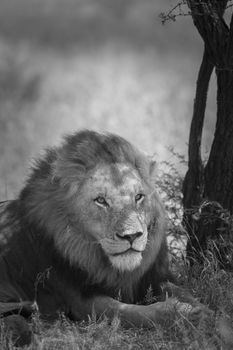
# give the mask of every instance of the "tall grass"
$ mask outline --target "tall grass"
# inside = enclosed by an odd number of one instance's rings
[[[197,267],[191,273],[185,263],[180,260],[178,264],[180,268],[176,270],[185,287],[191,290],[194,295],[201,301],[210,307],[214,311],[212,315],[200,321],[198,325],[194,325],[179,315],[174,323],[168,327],[155,326],[152,330],[135,329],[125,330],[121,325],[119,319],[115,318],[111,323],[106,319],[99,320],[91,319],[85,323],[73,323],[61,315],[58,321],[49,325],[40,320],[38,313],[34,315],[31,322],[31,327],[34,334],[32,344],[24,349],[36,349],[45,350],[56,349],[60,350],[93,349],[162,349],[166,350],[171,349],[179,350],[182,349],[205,350],[230,349],[233,344],[232,324],[233,318],[233,299],[232,295],[233,283],[233,278],[232,273],[226,272],[216,269],[216,261],[210,261],[206,260],[204,268]],[[1,350],[14,349],[14,344],[2,334],[0,340]]]

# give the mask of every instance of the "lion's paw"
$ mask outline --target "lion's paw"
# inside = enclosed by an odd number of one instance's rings
[[[198,325],[199,323],[209,319],[212,316],[213,312],[205,306],[201,304],[197,306],[192,306],[191,304],[187,303],[179,302],[179,300],[176,304],[176,310],[178,315],[187,320],[195,325]]]

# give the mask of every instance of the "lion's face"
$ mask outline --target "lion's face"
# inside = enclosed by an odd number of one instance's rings
[[[147,227],[150,220],[150,213],[148,209],[150,205],[151,195],[149,187],[141,178],[137,170],[125,164],[118,163],[113,165],[101,164],[91,171],[81,188],[78,196],[79,218],[87,231],[101,247],[114,267],[122,271],[127,270],[132,270],[141,264],[142,255],[146,247],[148,239],[148,232]]]

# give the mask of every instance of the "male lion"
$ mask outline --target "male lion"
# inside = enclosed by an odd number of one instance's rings
[[[17,199],[3,204],[0,222],[0,232],[4,246],[0,259],[0,313],[10,325],[17,323],[15,313],[28,317],[36,303],[42,317],[53,320],[61,311],[74,320],[87,319],[94,309],[97,316],[106,315],[110,318],[117,314],[125,325],[150,327],[154,324],[169,320],[177,312],[187,312],[193,315],[199,314],[200,308],[198,302],[188,295],[182,295],[178,288],[169,283],[172,279],[168,266],[168,255],[165,234],[165,217],[163,207],[155,190],[155,162],[142,153],[121,137],[110,134],[104,135],[91,131],[82,131],[66,138],[62,147],[48,150],[45,157],[38,161],[26,185]],[[158,302],[148,305],[142,305],[149,288],[158,298]],[[182,298],[178,303],[177,296]]]

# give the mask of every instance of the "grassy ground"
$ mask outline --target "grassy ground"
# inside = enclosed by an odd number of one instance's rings
[[[61,315],[60,319],[55,324],[51,325],[44,324],[39,318],[38,314],[34,315],[31,325],[34,332],[34,336],[32,344],[24,349],[34,349],[47,350],[56,349],[60,350],[99,349],[151,349],[178,350],[183,349],[202,350],[232,349],[233,343],[233,335],[232,331],[233,323],[233,297],[232,293],[233,285],[233,274],[216,268],[216,261],[206,260],[204,268],[196,266],[191,274],[181,259],[180,260],[176,262],[176,268],[179,279],[184,285],[189,288],[196,297],[214,311],[213,316],[200,322],[199,325],[193,325],[179,315],[176,321],[168,327],[160,327],[156,326],[151,330],[134,329],[126,330],[121,327],[119,319],[114,319],[110,325],[106,319],[101,321],[91,320],[87,323],[76,324],[71,322]],[[14,349],[14,345],[10,342],[2,335],[0,339],[0,345],[2,350],[9,350]]]

